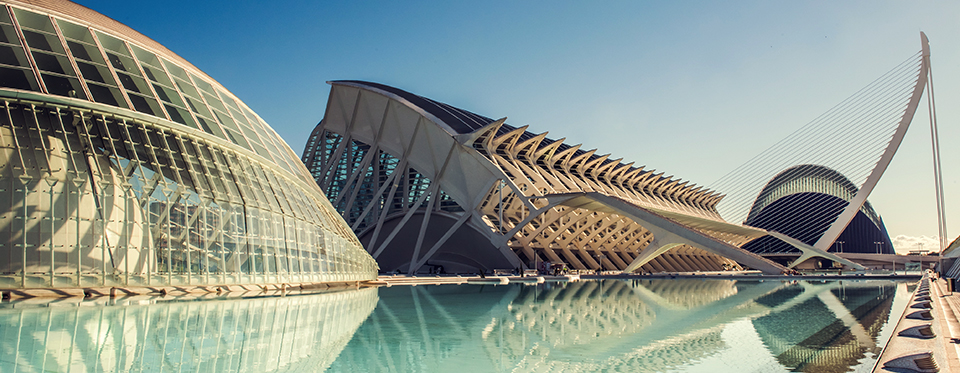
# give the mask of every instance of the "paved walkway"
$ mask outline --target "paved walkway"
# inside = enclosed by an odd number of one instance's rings
[[[873,372],[960,372],[960,344],[955,343],[956,338],[960,337],[960,324],[957,319],[960,314],[960,293],[947,293],[945,280],[933,281],[925,276],[919,283],[900,318],[891,338],[883,350]],[[936,368],[930,363],[935,362]]]

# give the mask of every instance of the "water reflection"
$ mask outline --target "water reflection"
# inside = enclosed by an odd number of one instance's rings
[[[33,304],[25,303],[5,303],[0,312],[0,371],[44,371],[73,372],[107,371],[120,372],[141,371],[216,372],[317,371],[330,365],[377,304],[377,289],[362,290],[294,296],[190,301],[174,301],[149,298]]]
[[[0,303],[0,371],[256,371],[415,372],[506,372],[594,371],[627,372],[696,370],[705,371],[796,371],[825,372],[869,369],[892,330],[887,320],[906,306],[906,284],[886,281],[850,282],[801,282],[674,279],[670,280],[613,280],[502,286],[454,285],[381,288],[297,296],[182,301],[148,298],[33,304],[26,302]]]
[[[402,372],[411,371],[544,371],[668,371],[700,366],[711,371],[740,370],[850,371],[858,365],[869,366],[890,332],[883,335],[899,284],[886,281],[854,282],[751,282],[727,280],[671,280],[612,280],[546,284],[538,286],[428,286],[381,288],[379,305],[328,370],[333,371]]]

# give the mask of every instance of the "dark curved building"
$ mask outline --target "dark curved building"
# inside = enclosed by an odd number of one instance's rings
[[[844,176],[836,171],[823,166],[809,164],[791,167],[771,179],[758,195],[744,224],[770,231],[775,231],[797,239],[810,245],[815,244],[843,210],[857,191],[857,187]],[[865,202],[860,210],[830,248],[830,252],[895,254],[893,246],[882,220],[869,203]],[[742,247],[757,254],[800,254],[799,250],[793,246],[770,236],[765,236],[746,244]]]

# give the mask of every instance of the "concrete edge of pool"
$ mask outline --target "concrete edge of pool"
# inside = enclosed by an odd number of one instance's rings
[[[906,307],[899,319],[890,339],[884,347],[872,372],[960,372],[960,312],[960,294],[946,291],[946,280],[932,278],[925,276],[911,295]]]

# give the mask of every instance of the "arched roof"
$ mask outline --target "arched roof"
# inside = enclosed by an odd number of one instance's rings
[[[30,94],[18,92],[38,92],[58,96],[53,101],[75,106],[80,99],[81,106],[135,112],[136,116],[149,115],[164,125],[182,131],[196,130],[198,135],[227,143],[251,152],[271,164],[290,172],[307,184],[312,184],[312,179],[302,166],[299,158],[270,126],[244,103],[215,80],[181,57],[154,40],[111,18],[78,4],[67,1],[43,0],[0,1],[13,7],[14,20],[4,11],[0,16],[0,24],[10,32],[0,43],[5,53],[26,54],[12,59],[19,60],[18,68],[34,70],[25,77],[33,82],[26,85],[6,84],[0,89],[18,97],[25,98]],[[72,85],[58,92],[47,77]],[[15,28],[22,30],[24,40],[17,40]],[[16,70],[5,66],[5,73]],[[35,77],[42,77],[39,85]]]
[[[377,91],[404,100],[440,121],[439,125],[446,125],[453,135],[461,135],[475,132],[494,122],[494,119],[465,110],[394,87],[379,83],[357,80],[338,80],[327,82],[333,85],[345,85]],[[501,136],[517,129],[517,127],[504,123],[497,129],[496,136]],[[557,140],[545,137],[537,144],[537,150],[553,145]],[[519,137],[518,142],[522,142],[537,137],[538,134],[528,131],[524,131]],[[628,165],[618,160],[608,158],[601,161],[602,166],[614,162],[619,163],[615,168]],[[575,146],[563,143],[557,145],[556,153],[560,153]],[[585,164],[605,156],[595,153],[589,155],[583,163]],[[569,158],[576,158],[590,151],[577,148]],[[631,166],[625,173],[645,168],[643,166]],[[642,171],[645,173],[655,173],[653,169]],[[662,180],[668,178],[661,175],[657,179]]]

